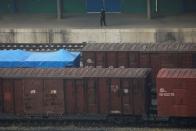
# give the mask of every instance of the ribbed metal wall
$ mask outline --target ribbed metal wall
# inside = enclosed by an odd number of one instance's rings
[[[121,3],[122,7],[122,12],[129,13],[146,13],[147,8],[146,5],[147,4],[146,0],[122,0],[122,5]]]
[[[1,0],[0,5],[0,13],[9,13],[13,11],[13,5],[11,1],[13,0]]]
[[[184,1],[183,6],[184,4],[184,11],[187,12],[196,12],[196,0],[188,0]]]
[[[64,12],[67,13],[85,13],[86,11],[86,0],[64,0]]]
[[[56,4],[56,0],[46,0],[48,1],[44,0],[17,0],[17,6],[18,12],[35,13],[56,13],[56,8],[57,8]]]
[[[17,0],[17,11],[20,13],[56,13],[57,8],[56,4],[56,0]],[[86,0],[64,0],[64,12],[67,13],[85,13],[86,11]],[[0,5],[0,13],[10,13],[14,11],[14,9],[13,0],[1,0]]]
[[[183,0],[159,0],[158,4],[159,2],[159,10],[161,14],[169,14],[167,15],[172,14],[177,14],[183,12]]]
[[[17,6],[18,12],[25,13],[56,13],[56,0],[17,0]],[[174,14],[184,12],[196,12],[196,0],[158,0],[159,6],[159,13],[162,14]],[[120,5],[122,14],[123,13],[143,13],[145,14],[147,9],[146,4],[146,0],[121,0],[121,5]],[[86,5],[86,1],[88,0],[64,0],[64,12],[67,13],[83,13],[87,12]],[[1,0],[0,5],[0,13],[9,13],[14,12],[14,9],[13,0]],[[152,12],[154,13],[156,8],[155,3],[156,0],[152,0]]]

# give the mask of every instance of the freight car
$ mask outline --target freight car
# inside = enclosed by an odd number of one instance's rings
[[[12,69],[0,68],[0,93],[1,98],[0,102],[1,108],[0,112],[6,116],[18,116],[21,118],[25,116],[37,116],[41,117],[46,116],[48,117],[53,116],[58,116],[62,118],[76,118],[77,116],[82,119],[91,116],[99,116],[120,115],[133,116],[131,117],[141,118],[148,115],[150,103],[150,97],[151,69],[145,68],[129,68],[125,69],[117,68],[113,69],[107,68],[80,68],[58,69],[33,69],[27,68],[21,69]],[[3,119],[1,114],[0,118]]]
[[[163,69],[158,73],[156,90],[157,88],[158,104],[157,110],[158,112],[158,117],[155,113],[154,119],[152,119],[150,110],[152,98],[151,97],[152,80],[151,69],[147,68],[80,68],[58,69],[20,69],[12,69],[0,68],[0,121],[9,119],[24,120],[41,119],[41,121],[55,119],[55,120],[72,121],[96,120],[101,121],[111,121],[121,123],[143,123],[147,124],[167,122],[167,124],[173,122],[174,119],[176,124],[187,124],[194,126],[196,122],[195,98],[196,90],[194,89],[196,76],[196,69]]]
[[[154,79],[161,68],[189,68],[196,67],[196,45],[194,44],[176,44],[167,43],[165,44],[88,44],[82,49],[83,61],[83,66],[98,67],[112,67],[117,68],[115,67],[134,68],[152,68]]]
[[[196,87],[196,69],[177,69],[173,68],[175,69],[161,69],[158,74],[157,79],[157,90],[158,110],[158,116],[161,117],[196,117]]]

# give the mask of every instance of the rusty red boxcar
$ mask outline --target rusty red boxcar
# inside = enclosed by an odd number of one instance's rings
[[[153,70],[154,78],[159,70],[159,69],[164,68],[178,68],[182,67],[182,68],[186,67],[187,68],[196,67],[196,45],[194,44],[187,44],[169,43],[166,43],[162,44],[88,44],[84,47],[82,51],[83,59],[83,65],[85,66],[98,67],[112,67],[117,68],[115,67],[136,68],[152,68]]]
[[[63,80],[42,79],[37,78],[35,77],[23,79],[24,78],[17,78],[17,77],[13,75],[12,78],[10,78],[2,79],[1,84],[1,89],[3,98],[2,99],[2,112],[10,114],[8,113],[19,115],[25,114],[28,115],[33,115],[52,114],[63,114],[64,112],[64,106],[63,91],[62,93],[63,87]]]
[[[146,68],[130,68],[124,69],[118,68],[112,69],[108,68],[81,68],[59,69],[7,69],[3,68],[5,69],[0,69],[0,90],[2,95],[1,101],[2,105],[1,110],[3,113],[21,115],[63,115],[91,114],[122,114],[138,116],[142,116],[147,114],[148,112],[150,100],[150,89],[149,84],[150,80],[151,70]]]
[[[163,117],[196,117],[196,69],[170,69],[164,68],[159,71],[157,78],[157,93],[158,99],[157,97],[158,103],[158,116]]]

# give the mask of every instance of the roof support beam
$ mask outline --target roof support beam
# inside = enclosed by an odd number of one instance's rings
[[[57,19],[62,19],[63,17],[63,0],[57,0]]]
[[[147,0],[147,18],[150,19],[151,19],[151,0]]]

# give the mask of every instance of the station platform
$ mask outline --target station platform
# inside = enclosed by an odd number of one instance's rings
[[[161,16],[148,20],[145,15],[134,14],[108,13],[106,16],[107,27],[100,27],[99,18],[99,14],[66,14],[62,20],[57,20],[55,15],[41,14],[14,14],[0,15],[0,42],[3,43],[144,43],[167,42],[192,43],[196,43],[196,13],[183,14],[170,16]]]

